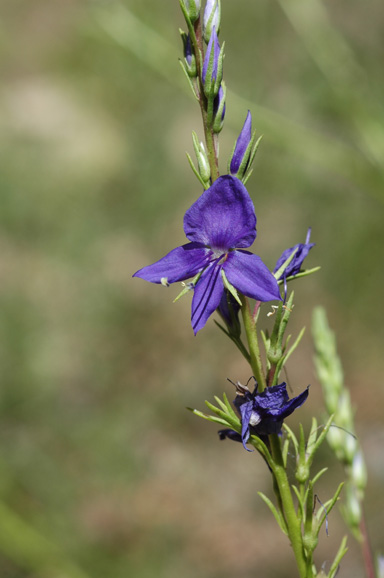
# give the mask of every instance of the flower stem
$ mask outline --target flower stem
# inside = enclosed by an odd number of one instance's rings
[[[296,560],[300,578],[313,578],[312,567],[308,567],[303,545],[300,520],[296,512],[288,479],[284,465],[279,436],[276,434],[271,434],[269,437],[271,445],[272,454],[274,462],[273,471],[279,490],[281,500],[283,507],[283,513],[287,526],[288,534]]]
[[[212,183],[219,177],[217,143],[217,138],[213,132],[212,123],[208,122],[210,115],[208,113],[208,107],[213,106],[213,102],[209,103],[209,102],[205,95],[202,80],[202,74],[201,63],[204,59],[204,46],[202,34],[201,19],[199,18],[194,24],[193,33],[191,35],[192,43],[196,58],[198,78],[198,96],[202,117],[208,159],[210,166]]]
[[[245,296],[241,296],[242,304],[241,310],[244,324],[244,327],[248,342],[250,357],[250,364],[255,378],[256,378],[259,388],[259,394],[266,389],[266,380],[263,371],[258,340],[257,336],[256,321],[251,312],[248,300]]]

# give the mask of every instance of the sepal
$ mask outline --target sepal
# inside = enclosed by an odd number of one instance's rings
[[[284,534],[288,536],[288,530],[284,519],[281,512],[277,509],[271,501],[265,494],[258,490],[258,494],[271,511],[280,528]]]

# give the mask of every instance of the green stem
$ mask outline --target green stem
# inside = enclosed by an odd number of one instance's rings
[[[274,462],[273,472],[278,486],[283,507],[283,513],[287,524],[288,534],[296,560],[300,578],[312,578],[312,569],[307,568],[307,563],[303,545],[301,529],[301,522],[296,512],[290,487],[284,465],[279,436],[276,434],[271,434],[269,437],[271,445],[272,454]]]
[[[202,36],[201,19],[199,18],[195,23],[192,31],[190,31],[192,43],[196,58],[198,78],[198,95],[202,118],[207,152],[211,173],[211,179],[213,183],[219,176],[218,159],[216,140],[212,127],[212,119],[211,117],[211,122],[208,122],[211,115],[212,118],[212,111],[209,116],[208,111],[209,106],[213,107],[213,101],[210,104],[204,93],[202,82],[202,75],[201,62],[200,58],[204,61],[204,45]]]
[[[266,386],[265,377],[263,371],[258,340],[257,335],[256,322],[251,312],[247,298],[241,295],[242,305],[241,310],[249,348],[250,358],[250,363],[254,376],[256,379],[259,386],[258,392],[260,393],[265,390]]]
[[[208,159],[210,164],[211,174],[211,179],[213,183],[219,176],[218,161],[217,147],[216,146],[217,138],[213,132],[212,127],[208,126],[207,122],[207,115],[205,115],[205,124],[204,122],[205,138],[206,142]],[[204,114],[203,116],[203,123],[204,121]]]

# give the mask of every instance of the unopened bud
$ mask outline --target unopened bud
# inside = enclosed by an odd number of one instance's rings
[[[219,91],[215,99],[214,104],[214,113],[213,132],[218,133],[222,130],[223,126],[226,109],[226,92],[224,82],[220,86]]]
[[[197,159],[199,171],[200,175],[205,183],[209,183],[211,174],[208,158],[204,147],[204,145],[201,141],[199,151],[197,155]]]
[[[223,73],[223,50],[220,50],[220,46],[215,28],[214,26],[204,59],[202,74],[202,81],[205,95],[209,98],[217,96],[221,84]]]
[[[250,154],[249,146],[252,136],[252,119],[250,111],[248,111],[247,116],[242,129],[236,142],[230,162],[230,174],[239,178],[241,178],[245,173],[248,167],[248,163]]]
[[[189,76],[193,78],[197,76],[197,71],[196,60],[195,55],[193,51],[192,46],[190,35],[180,30],[181,37],[183,42],[184,56],[184,60],[185,68]]]
[[[200,0],[184,0],[184,5],[189,18],[191,22],[192,23],[193,23],[199,18],[200,12]]]
[[[219,34],[221,15],[221,7],[220,0],[207,0],[204,13],[203,22],[203,32],[204,40],[209,43],[213,28],[215,27],[216,33]]]

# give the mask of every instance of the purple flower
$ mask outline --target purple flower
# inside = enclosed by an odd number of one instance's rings
[[[236,178],[227,175],[218,178],[187,211],[184,217],[184,231],[190,242],[175,249],[155,263],[137,271],[134,275],[154,283],[172,283],[185,280],[201,274],[194,288],[191,319],[193,329],[195,334],[203,328],[211,314],[218,308],[224,292],[223,271],[228,281],[241,293],[260,301],[281,300],[276,279],[259,257],[243,249],[251,246],[256,237],[256,217],[252,201],[244,185]]]
[[[247,116],[242,129],[238,138],[236,142],[234,151],[231,159],[230,166],[230,173],[236,177],[243,162],[246,152],[251,153],[247,150],[251,141],[252,135],[252,119],[250,111],[248,111]],[[244,175],[248,167],[248,163],[242,171]],[[248,155],[248,161],[249,159],[249,153]]]
[[[215,27],[213,27],[212,32],[207,49],[204,60],[202,74],[202,82],[204,87],[204,91],[207,96],[216,96],[218,92],[222,77],[222,58],[220,58],[220,46]]]
[[[278,260],[274,270],[275,274],[279,269],[289,257],[293,251],[297,250],[295,255],[290,263],[281,276],[285,279],[285,278],[296,275],[300,272],[304,259],[306,258],[310,250],[316,243],[310,243],[311,228],[309,228],[307,234],[305,243],[300,243],[284,251]]]
[[[265,436],[281,431],[283,420],[291,414],[306,401],[309,391],[309,386],[300,394],[296,397],[289,399],[286,389],[286,384],[284,381],[282,384],[266,388],[261,394],[257,394],[258,385],[256,385],[252,394],[247,387],[237,383],[237,395],[233,403],[240,414],[242,425],[241,440],[245,449],[247,449],[245,445],[249,439],[250,435]],[[226,437],[240,441],[240,436],[231,430],[219,430],[220,440]]]

